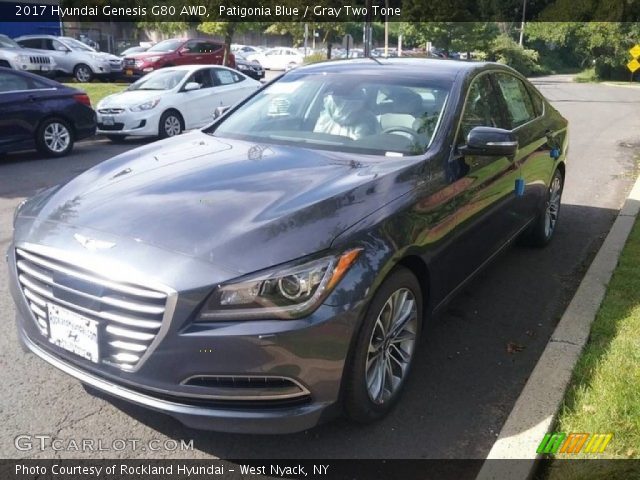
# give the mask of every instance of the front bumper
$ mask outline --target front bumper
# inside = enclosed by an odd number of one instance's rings
[[[40,330],[21,289],[16,262],[15,247],[9,250],[9,283],[17,308],[17,321],[21,339],[28,349],[44,360],[94,388],[127,401],[170,415],[189,427],[241,433],[287,433],[305,430],[337,414],[341,380],[346,356],[361,307],[349,308],[323,305],[308,318],[294,321],[261,321],[200,324],[192,322],[195,299],[203,293],[194,294],[193,290],[177,294],[165,332],[141,366],[134,371],[124,371],[112,365],[92,362],[54,345]],[[303,388],[305,394],[292,397],[249,398],[241,388],[235,397],[232,390],[189,384],[186,379],[205,376],[240,376],[288,378]],[[185,265],[185,257],[164,260],[163,265],[170,272],[177,263]]]
[[[151,110],[140,112],[132,112],[124,107],[120,113],[101,113],[99,108],[97,115],[97,134],[131,136],[153,136],[158,135],[158,129],[161,112],[157,107]]]

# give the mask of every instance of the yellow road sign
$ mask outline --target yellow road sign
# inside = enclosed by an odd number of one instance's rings
[[[633,74],[636,70],[640,69],[640,62],[636,59],[634,59],[627,63],[627,67]]]
[[[640,57],[640,44],[637,44],[629,50],[629,51],[631,55],[634,59]]]

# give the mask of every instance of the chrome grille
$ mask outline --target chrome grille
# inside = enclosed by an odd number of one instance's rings
[[[122,113],[126,109],[122,108],[101,108],[103,109],[98,109],[98,113],[103,114],[118,114]]]
[[[99,276],[94,273],[23,248],[17,248],[16,253],[16,261],[18,277],[25,298],[41,333],[45,336],[49,335],[47,304],[50,303],[73,311],[98,322],[100,358],[102,362],[116,366],[124,370],[131,370],[135,369],[160,331],[167,306],[168,295],[163,292],[134,284],[116,282]]]
[[[50,58],[46,56],[30,56],[30,63],[35,64],[50,64]]]

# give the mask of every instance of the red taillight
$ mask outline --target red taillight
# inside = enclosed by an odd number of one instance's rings
[[[81,103],[90,107],[91,107],[91,103],[90,99],[88,95],[84,93],[79,93],[81,94],[74,94],[73,97],[77,102]]]

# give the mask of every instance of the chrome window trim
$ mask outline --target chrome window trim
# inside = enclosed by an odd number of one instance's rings
[[[54,91],[59,89],[56,87],[51,87],[49,88],[42,88],[34,89],[20,90],[0,91],[0,94],[19,93],[35,92],[42,91]]]

